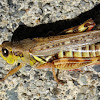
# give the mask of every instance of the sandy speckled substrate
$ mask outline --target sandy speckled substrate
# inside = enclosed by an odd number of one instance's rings
[[[67,80],[67,83],[63,86],[59,84],[56,83],[53,79],[51,69],[38,70],[30,67],[31,66],[26,66],[28,67],[24,67],[18,72],[3,82],[5,83],[0,83],[0,100],[100,100],[100,92],[99,94],[100,88],[100,76],[99,72],[94,71],[92,67],[85,67],[83,68],[83,72],[76,72],[60,71],[59,74],[59,78],[63,80]],[[6,0],[1,0],[0,3],[0,43],[2,43],[2,41],[9,40],[11,39],[12,33],[18,26],[19,24],[23,23],[27,25],[28,26],[33,26],[44,23],[53,22],[58,21],[56,20],[70,19],[75,17],[81,13],[88,10],[93,8],[97,3],[100,3],[100,0]],[[7,73],[11,66],[5,63],[5,61],[0,58],[0,77],[2,77],[2,73]]]

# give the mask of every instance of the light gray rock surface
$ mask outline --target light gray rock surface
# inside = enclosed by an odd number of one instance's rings
[[[6,80],[2,83],[0,83],[0,100],[100,100],[100,71],[97,70],[98,67],[94,67],[94,70],[91,66],[83,68],[84,72],[76,72],[60,71],[60,72],[58,77],[63,80],[67,80],[67,82],[65,85],[57,84],[54,80],[51,71],[51,69],[46,69],[40,70],[32,68],[29,66],[25,67],[24,67],[18,72],[12,76],[11,76]],[[93,8],[97,3],[100,3],[100,0],[0,0],[0,43],[1,43],[6,40],[11,40],[12,32],[18,27],[20,23],[23,23],[28,26],[33,26],[45,23],[54,22],[60,20],[69,19],[73,18],[77,16],[83,12],[88,11],[88,10]],[[8,65],[0,56],[0,77],[3,77],[1,73],[6,74],[11,67],[11,65]]]

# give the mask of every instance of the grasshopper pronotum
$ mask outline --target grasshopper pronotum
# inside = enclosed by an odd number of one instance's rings
[[[1,79],[1,81],[6,79],[9,76],[15,73],[21,68],[27,64],[25,63],[27,63],[32,66],[37,62],[39,62],[39,64],[36,68],[40,69],[45,68],[52,68],[54,78],[58,83],[59,81],[56,77],[56,75],[54,69],[54,68],[68,70],[73,70],[84,66],[98,63],[98,62],[100,59],[100,30],[90,31],[95,25],[95,24],[92,19],[87,20],[87,21],[80,25],[63,31],[64,33],[65,31],[66,35],[53,36],[42,38],[33,38],[32,40],[30,39],[26,39],[19,42],[3,42],[0,46],[0,55],[7,63],[17,65],[17,67],[11,70],[5,77]],[[87,32],[82,32],[85,31]]]

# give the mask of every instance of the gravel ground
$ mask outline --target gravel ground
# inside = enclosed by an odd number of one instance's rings
[[[60,79],[67,80],[67,83],[64,85],[58,84],[54,81],[51,69],[38,70],[30,67],[31,66],[27,66],[23,68],[18,72],[12,76],[11,76],[6,80],[2,83],[0,83],[0,100],[100,100],[100,69],[96,69],[99,67],[95,65],[94,69],[91,67],[85,67],[83,68],[84,72],[76,72],[60,71],[58,76]],[[23,23],[28,26],[33,26],[45,23],[54,22],[60,20],[69,19],[73,18],[77,16],[83,12],[88,11],[88,10],[93,8],[96,4],[100,3],[100,0],[1,0],[0,3],[0,43],[1,43],[6,40],[11,40],[12,32],[22,23]],[[7,72],[11,67],[11,65],[8,65],[5,61],[0,58],[0,73],[7,73]],[[0,77],[2,77],[2,74],[0,74]]]

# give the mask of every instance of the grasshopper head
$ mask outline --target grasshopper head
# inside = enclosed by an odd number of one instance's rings
[[[28,55],[26,51],[25,54],[23,49],[21,50],[19,50],[22,48],[22,44],[20,47],[20,45],[16,43],[17,44],[13,44],[12,42],[3,42],[1,46],[0,44],[0,56],[9,64],[21,63],[23,60],[25,63],[29,63],[31,66],[34,65],[34,64],[36,61],[34,58],[29,55],[29,52]],[[18,49],[19,47],[20,49]]]
[[[9,42],[3,42],[1,46],[0,44],[0,55],[6,62],[10,64],[14,64],[14,63],[16,59],[12,51],[11,43]]]

